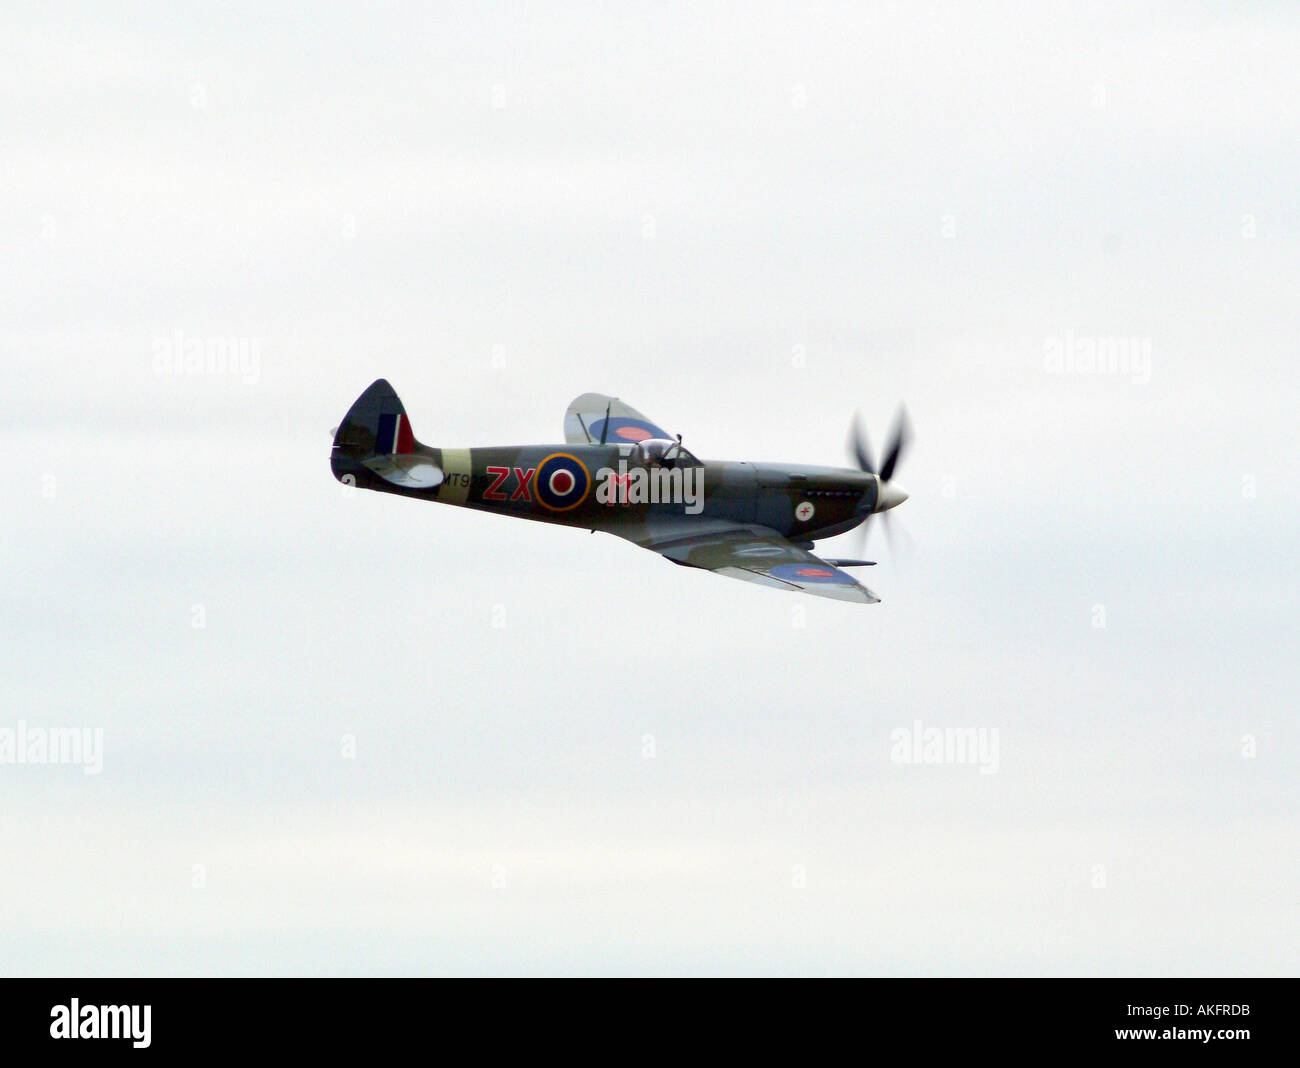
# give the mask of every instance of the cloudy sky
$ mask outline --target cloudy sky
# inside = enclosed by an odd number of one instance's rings
[[[5,448],[0,733],[64,726],[103,732],[102,767],[0,763],[0,971],[10,974],[1291,974],[1297,970],[1297,814],[1297,271],[1300,267],[1300,14],[1281,5],[356,5],[139,5],[7,6],[0,22],[0,422]],[[916,426],[897,554],[872,534],[874,607],[785,595],[679,568],[609,537],[345,491],[329,474],[330,427],[378,376],[395,384],[422,441],[453,446],[559,441],[568,400],[589,389],[621,395],[707,457],[845,464],[845,428],[860,408],[878,447],[901,400]],[[997,762],[903,763],[895,731],[972,727],[997,742]],[[233,371],[175,365],[176,346],[229,339],[245,359]],[[820,548],[853,556],[852,536]]]

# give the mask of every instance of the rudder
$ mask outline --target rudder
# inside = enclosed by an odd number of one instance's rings
[[[416,439],[402,402],[386,379],[377,379],[356,399],[336,431],[331,456],[331,468],[338,481],[369,488],[388,489],[397,486],[408,489],[427,488],[441,481],[441,473],[434,474],[436,463],[430,467],[434,452]]]

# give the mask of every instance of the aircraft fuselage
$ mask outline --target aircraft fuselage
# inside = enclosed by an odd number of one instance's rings
[[[416,445],[415,451],[443,476],[436,486],[401,485],[361,462],[366,450],[358,444],[356,451],[336,444],[332,461],[336,477],[351,484],[478,510],[556,524],[615,532],[621,527],[644,523],[650,514],[701,516],[766,526],[797,542],[809,542],[848,530],[862,521],[875,507],[878,489],[876,475],[850,469],[789,464],[718,461],[649,470],[630,464],[627,445],[547,444],[456,449]],[[640,480],[648,484],[649,493],[639,495],[632,484]],[[617,479],[627,479],[620,494]]]

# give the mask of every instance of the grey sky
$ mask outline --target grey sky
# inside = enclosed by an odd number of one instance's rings
[[[0,725],[102,727],[104,770],[0,765],[0,971],[7,973],[477,973],[1292,974],[1296,971],[1297,565],[1295,323],[1300,244],[1300,15],[1228,4],[1027,6],[453,5],[317,10],[261,4],[188,11],[144,3],[110,19],[101,8],[9,7],[0,19],[0,430],[8,444]],[[791,597],[671,566],[614,539],[342,490],[328,472],[329,432],[363,388],[382,374],[399,390],[421,440],[449,446],[561,441],[564,406],[588,389],[619,394],[708,457],[846,463],[845,429],[860,406],[879,449],[898,400],[906,400],[918,436],[898,475],[912,497],[896,514],[912,544],[895,560],[873,534],[875,608]],[[891,762],[890,732],[914,723],[998,730],[999,771]],[[252,375],[160,373],[176,337],[240,339],[257,358]],[[1053,345],[1133,340],[1148,374],[1054,372]]]

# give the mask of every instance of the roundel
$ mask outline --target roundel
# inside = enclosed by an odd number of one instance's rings
[[[537,500],[545,507],[554,511],[565,511],[575,508],[586,498],[590,485],[588,469],[573,455],[557,452],[547,457],[538,465],[533,484]]]
[[[854,585],[854,581],[851,577],[829,566],[821,566],[812,562],[779,564],[769,569],[769,574],[776,578],[783,579],[802,585],[817,584]]]
[[[671,437],[667,433],[645,420],[621,416],[611,416],[608,421],[603,418],[596,420],[587,430],[589,436],[595,441],[607,440],[608,441],[637,442],[651,438],[666,438]]]
[[[800,502],[795,509],[795,518],[802,522],[805,522],[811,519],[815,512],[814,505],[809,501],[805,500]]]

